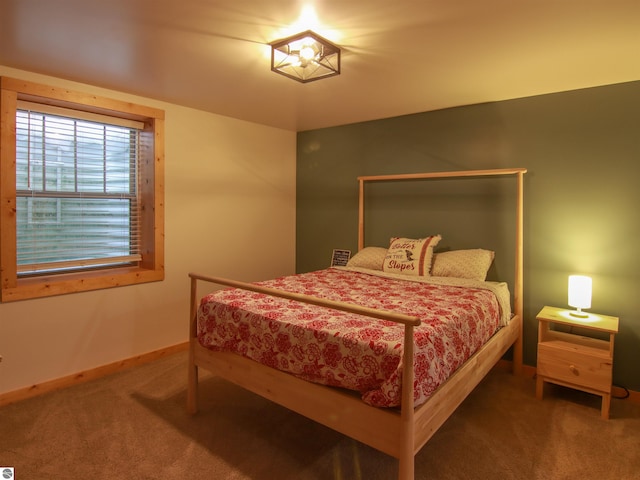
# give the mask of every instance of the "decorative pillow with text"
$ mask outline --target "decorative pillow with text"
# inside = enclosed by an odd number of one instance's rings
[[[415,276],[429,276],[433,254],[433,248],[438,244],[441,239],[440,234],[419,239],[399,238],[395,237],[391,239],[390,246],[384,261],[383,267],[383,271],[390,273],[394,273]]]

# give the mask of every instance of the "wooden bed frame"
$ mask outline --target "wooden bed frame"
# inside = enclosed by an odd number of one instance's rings
[[[364,182],[380,181],[515,175],[517,180],[514,300],[513,316],[509,324],[501,329],[421,405],[414,407],[413,394],[413,330],[421,321],[415,317],[285,292],[227,279],[190,273],[191,285],[190,336],[187,407],[190,413],[197,412],[198,368],[203,368],[220,377],[396,458],[399,460],[399,480],[414,480],[414,456],[509,349],[513,345],[513,372],[520,375],[522,369],[523,255],[523,178],[526,168],[505,169],[359,177],[359,249],[364,248]],[[358,394],[302,380],[288,373],[284,373],[233,353],[212,351],[200,345],[196,337],[197,297],[198,281],[245,289],[401,323],[405,329],[403,374],[401,407],[397,409],[376,408],[363,402]]]

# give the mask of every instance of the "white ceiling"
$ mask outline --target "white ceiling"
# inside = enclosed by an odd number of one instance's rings
[[[319,23],[314,29],[343,48],[341,75],[304,85],[270,71],[268,43],[296,32],[286,29],[300,17],[303,3],[289,0],[0,0],[0,64],[152,98],[276,127],[299,131],[458,106],[640,80],[640,0],[316,0],[313,4]]]

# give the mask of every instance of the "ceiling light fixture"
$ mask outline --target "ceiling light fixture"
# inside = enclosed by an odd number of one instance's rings
[[[271,43],[271,70],[300,82],[305,83],[340,74],[340,48],[329,41],[310,30]]]

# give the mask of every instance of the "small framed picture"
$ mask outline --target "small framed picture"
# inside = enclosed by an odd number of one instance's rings
[[[346,266],[350,258],[351,254],[351,250],[334,249],[331,262],[331,266]]]

